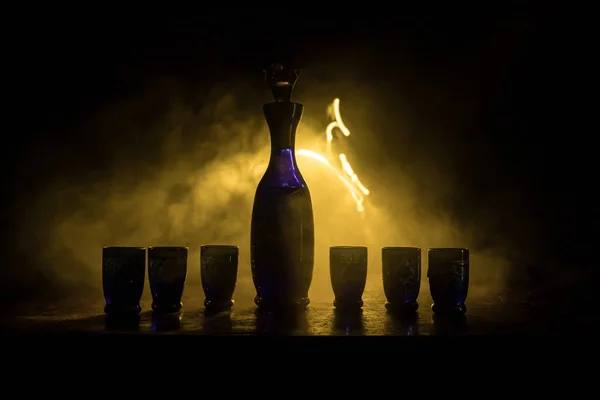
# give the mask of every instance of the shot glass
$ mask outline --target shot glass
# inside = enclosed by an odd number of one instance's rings
[[[239,250],[238,246],[226,245],[205,245],[201,247],[201,278],[203,290],[205,294],[205,298],[204,305],[207,310],[222,310],[229,309],[234,306],[233,294],[237,283],[238,263]]]
[[[433,312],[443,314],[451,314],[455,313],[464,314],[467,309],[465,302],[468,294],[469,276],[469,249],[465,248],[432,248],[428,250],[428,275],[431,296],[433,300],[432,308]]]
[[[145,277],[146,247],[126,247],[110,246],[103,248],[102,261],[102,273],[103,291],[106,303],[104,309],[105,314],[114,316],[119,315],[138,315],[141,311],[140,300],[143,292]]]
[[[156,246],[148,248],[148,270],[149,280],[152,297],[152,308],[155,313],[164,314],[176,313],[181,309],[183,305],[181,301],[184,289],[187,273],[188,247],[166,246]]]
[[[367,247],[361,246],[334,246],[330,248],[330,274],[332,286],[335,297],[333,304],[337,309],[346,309],[361,308],[363,304],[362,296],[364,292],[366,282],[368,261],[368,252]]]
[[[418,308],[417,299],[420,291],[421,275],[421,249],[417,247],[384,247],[382,250],[382,275],[384,291],[387,301],[385,305],[386,309],[392,311],[415,312]]]

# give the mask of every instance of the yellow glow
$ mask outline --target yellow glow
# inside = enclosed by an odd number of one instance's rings
[[[339,157],[343,168],[346,173],[350,178],[352,182],[364,195],[368,195],[370,193],[368,189],[361,183],[358,177],[347,160],[345,154],[340,154]]]
[[[342,174],[322,155],[313,151],[304,149],[297,150],[297,155],[300,155],[308,157],[318,161],[330,169],[340,180],[348,189],[351,193],[357,203],[357,208],[359,212],[364,211],[363,200],[360,195],[360,192],[356,188],[354,184],[350,181]]]
[[[363,212],[365,196],[369,195],[370,191],[361,183],[358,177],[352,168],[345,154],[341,153],[338,156],[340,163],[340,168],[336,168],[330,160],[332,156],[331,144],[333,140],[333,132],[336,128],[340,130],[344,136],[348,137],[351,132],[345,125],[342,119],[340,111],[340,98],[335,98],[328,108],[330,114],[334,120],[326,127],[327,152],[327,156],[322,155],[311,150],[301,149],[297,150],[297,155],[308,157],[318,161],[334,172],[350,192],[356,203],[358,212]]]
[[[327,141],[330,142],[333,140],[333,129],[338,128],[347,138],[351,132],[345,125],[342,119],[339,107],[340,106],[340,102],[339,98],[335,98],[333,102],[330,106],[330,113],[333,116],[334,120],[327,126],[326,131]]]

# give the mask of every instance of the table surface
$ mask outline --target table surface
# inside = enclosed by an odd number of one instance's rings
[[[588,315],[577,316],[566,321],[547,308],[543,309],[528,301],[520,301],[477,287],[471,288],[467,302],[468,310],[464,318],[450,320],[437,317],[430,311],[431,300],[426,286],[422,285],[419,301],[420,307],[414,318],[404,317],[387,312],[380,277],[369,277],[363,298],[365,304],[361,312],[341,314],[335,311],[331,300],[327,301],[327,295],[316,296],[308,308],[297,315],[278,316],[258,312],[253,302],[254,288],[250,279],[240,279],[234,296],[236,303],[231,311],[208,315],[203,308],[204,295],[198,282],[187,282],[183,299],[184,307],[179,316],[168,318],[156,318],[150,310],[150,295],[146,286],[141,305],[143,309],[138,320],[126,325],[108,323],[103,313],[104,300],[101,292],[95,291],[83,296],[74,296],[50,303],[24,303],[18,312],[4,317],[0,323],[1,332],[110,333],[132,333],[154,335],[212,335],[216,334],[251,335],[262,333],[277,333],[292,335],[342,336],[346,335],[407,336],[519,334],[541,334],[569,332],[575,322],[587,323],[586,318],[595,318]]]

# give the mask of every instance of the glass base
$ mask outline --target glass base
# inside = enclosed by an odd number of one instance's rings
[[[183,303],[181,302],[173,304],[165,304],[167,305],[153,303],[152,305],[152,309],[154,313],[161,314],[176,314],[182,309]]]
[[[264,297],[256,296],[254,300],[255,304],[262,310],[286,310],[303,309],[307,307],[310,303],[310,297],[305,297],[293,299],[268,298]]]
[[[467,310],[467,308],[465,304],[457,305],[443,305],[435,304],[436,303],[432,304],[431,308],[434,313],[441,314],[465,314]]]
[[[413,313],[417,311],[419,307],[418,302],[414,301],[413,302],[409,302],[395,303],[386,302],[385,305],[386,310],[393,312]]]
[[[140,303],[133,305],[125,306],[113,304],[106,304],[104,308],[104,314],[114,316],[119,316],[138,315],[142,309]]]
[[[337,309],[345,310],[362,308],[362,307],[364,303],[362,299],[355,300],[351,301],[347,301],[335,299],[333,303],[333,306]]]
[[[233,299],[223,300],[211,300],[205,299],[204,304],[206,310],[213,311],[222,311],[230,309],[234,306],[235,302]]]

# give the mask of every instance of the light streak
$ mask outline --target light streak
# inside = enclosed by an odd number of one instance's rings
[[[328,124],[325,132],[327,143],[327,157],[311,150],[303,149],[297,150],[296,154],[314,159],[335,173],[336,175],[349,191],[356,203],[357,211],[364,212],[364,206],[365,196],[369,195],[370,191],[363,185],[349,163],[345,154],[341,153],[334,157],[331,148],[331,144],[333,141],[333,133],[336,128],[347,138],[352,132],[346,127],[341,116],[340,109],[340,98],[335,98],[328,108],[329,113],[334,120]],[[332,162],[335,157],[339,160],[340,166],[336,168]]]

